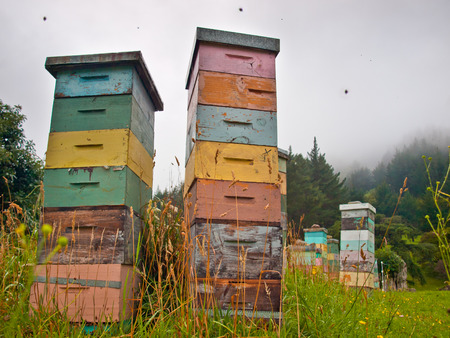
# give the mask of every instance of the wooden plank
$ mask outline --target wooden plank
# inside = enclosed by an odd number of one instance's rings
[[[141,214],[145,211],[148,203],[152,196],[152,189],[148,186],[134,173],[127,166],[121,166],[117,167],[92,167],[61,169],[46,169],[44,172],[45,207],[70,207],[87,206],[110,205],[121,205],[132,206],[135,211]]]
[[[278,178],[278,163],[277,148],[264,146],[248,145],[202,141],[198,141],[195,145],[188,162],[186,166],[185,183],[185,192],[187,192],[195,179],[201,178],[219,180],[237,180],[245,182],[276,183]]]
[[[133,266],[114,264],[87,265],[37,265],[35,269],[36,280],[31,287],[30,302],[31,306],[38,310],[39,304],[51,310],[57,308],[62,312],[66,311],[68,317],[71,322],[83,322],[94,323],[126,320],[132,317],[137,304],[135,300],[139,287],[139,275],[133,272]]]
[[[364,272],[354,272],[340,271],[340,280],[342,284],[343,282],[346,286],[357,287],[361,287],[374,288],[374,276],[372,273]]]
[[[153,159],[136,137],[129,129],[114,129],[112,130],[95,130],[66,132],[50,133],[49,137],[48,148],[46,155],[46,169],[81,167],[114,166],[127,166],[149,186],[152,187],[153,173]]]
[[[198,86],[198,103],[200,104],[249,109],[261,110],[265,111],[276,112],[277,108],[276,99],[276,88],[275,79],[270,79],[228,74],[203,71],[199,71],[199,77],[196,86]],[[195,101],[191,98],[191,104]],[[193,95],[196,93],[195,87]]]
[[[190,125],[187,133],[186,146],[186,163],[196,141],[210,141],[269,146],[273,147],[277,147],[277,122],[276,113],[272,112],[211,106],[198,105],[195,114],[188,123]]]
[[[216,306],[221,309],[236,309],[248,311],[253,311],[254,307],[258,311],[267,311],[276,312],[281,311],[281,280],[255,280],[247,279],[242,281],[234,279],[202,279],[198,278],[196,282],[192,283],[192,291],[195,298],[195,306],[202,308],[212,308]]]
[[[283,212],[281,212],[281,226],[283,230],[287,231],[287,227],[288,221],[287,213]]]
[[[248,221],[253,224],[258,223],[262,225],[280,226],[281,217],[280,200],[280,192],[276,185],[272,184],[245,182],[237,182],[233,185],[231,181],[222,181],[199,179],[195,181],[186,197],[186,209],[188,212],[184,220],[190,224],[203,220],[209,221],[213,220],[220,223],[227,222],[234,222],[238,221],[243,224]]]
[[[373,253],[375,252],[374,243],[373,241],[367,240],[342,240],[341,238],[340,245],[341,250],[356,251],[358,251],[362,249],[370,252]]]
[[[153,157],[154,141],[154,111],[144,113],[132,95],[118,95],[116,96],[84,97],[56,99],[54,100],[50,132],[57,132],[82,131],[91,130],[118,129],[130,129],[143,145],[149,154]]]
[[[54,230],[48,239],[43,239],[42,233],[39,234],[39,245],[38,260],[39,264],[43,264],[57,245],[57,241],[60,236],[68,238],[68,246],[50,258],[51,262],[62,264],[127,264],[132,265],[136,260],[136,256],[139,233],[142,229],[142,221],[135,213],[131,219],[129,208],[124,206],[98,206],[93,207],[51,208],[44,208],[41,218],[41,224],[51,224]]]
[[[193,267],[197,278],[212,278],[259,279],[281,279],[282,273],[282,233],[281,228],[256,225],[238,226],[233,224],[197,223],[191,226],[191,236],[193,244]]]

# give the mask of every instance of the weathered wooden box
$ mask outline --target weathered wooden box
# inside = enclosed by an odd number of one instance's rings
[[[185,221],[189,224],[196,222],[210,222],[211,220],[221,223],[227,223],[231,222],[236,224],[237,220],[240,224],[255,224],[275,226],[279,227],[281,219],[280,202],[280,193],[278,187],[273,184],[246,182],[237,182],[232,185],[232,181],[223,181],[199,179],[194,182],[185,199],[186,203]]]
[[[345,271],[358,272],[356,271],[368,272],[372,271],[372,269],[375,259],[374,253],[370,252],[366,250],[363,250],[362,253],[364,257],[361,254],[361,250],[352,251],[348,250],[341,250],[339,255],[340,263],[340,270]]]
[[[278,156],[276,147],[249,145],[203,141],[197,141],[186,166],[185,183],[185,193],[187,193],[194,180],[202,178],[207,179],[249,182],[270,183],[277,183],[278,177]]]
[[[276,97],[276,83],[275,79],[262,78],[206,71],[199,71],[190,102],[190,106],[194,107],[198,104],[238,108],[259,110],[272,112],[276,112],[277,108]]]
[[[194,268],[196,278],[218,278],[259,279],[282,279],[282,259],[283,255],[282,234],[280,227],[273,227],[257,225],[245,225],[209,223],[197,223],[192,225],[190,231],[193,248],[191,256],[191,264]]]
[[[115,95],[111,96],[85,97],[54,99],[50,131],[53,132],[64,132],[94,130],[113,129],[130,129],[151,156],[153,156],[154,142],[154,126],[155,116],[154,111],[150,111],[144,112],[137,103],[133,95]]]
[[[356,272],[340,271],[340,276],[339,278],[341,282],[347,286],[356,287],[361,287],[374,288],[374,276],[372,273],[366,272]]]
[[[49,238],[44,239],[42,233],[39,234],[39,244],[38,261],[41,265],[47,260],[56,264],[126,264],[131,265],[137,261],[139,234],[142,229],[142,221],[134,212],[132,216],[129,208],[125,206],[96,206],[91,207],[49,208],[44,208],[41,217],[41,224],[49,224],[53,227],[53,231]],[[60,236],[68,238],[68,246],[51,256],[52,251],[57,245],[57,241]]]
[[[115,129],[111,130],[94,130],[50,133],[46,158],[45,169],[81,167],[118,166],[127,166],[149,186],[152,187],[153,175],[153,160],[151,156],[132,132],[128,129]]]
[[[196,141],[209,141],[235,143],[255,145],[261,145],[273,147],[277,146],[277,122],[276,113],[256,110],[239,109],[223,107],[198,105],[194,114],[188,117],[188,127],[186,145],[186,163]]]
[[[45,192],[44,207],[69,207],[88,206],[111,205],[125,205],[129,207],[133,207],[134,211],[140,214],[144,212],[149,201],[152,197],[152,189],[147,185],[132,171],[127,166],[109,167],[92,167],[61,169],[48,169],[44,171],[44,188]]]
[[[341,217],[341,230],[370,230],[373,234],[375,227],[375,216],[376,210],[373,206],[368,203],[359,203],[354,202],[348,204],[340,205]]]
[[[250,311],[247,316],[251,316],[253,310],[260,312],[266,312],[277,313],[281,311],[281,280],[270,280],[248,279],[244,280],[230,279],[199,279],[191,284],[195,305],[199,308],[212,309],[215,307],[226,310],[237,310],[246,311]]]
[[[84,321],[88,323],[115,322],[131,318],[137,304],[136,300],[139,289],[140,277],[134,270],[132,266],[116,264],[86,265],[55,265],[49,264],[36,266],[35,270],[36,278],[31,288],[30,301],[31,306],[37,310],[40,306],[46,309],[57,309],[62,312],[66,312],[71,322],[80,322]]]
[[[45,67],[56,79],[55,94],[55,98],[132,94],[140,107],[146,113],[162,110],[163,104],[143,59],[141,52],[135,52],[109,53],[103,54],[81,55],[54,57],[48,57],[46,61]]]

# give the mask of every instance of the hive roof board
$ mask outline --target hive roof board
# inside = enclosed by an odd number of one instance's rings
[[[211,43],[227,45],[245,47],[253,49],[268,50],[266,51],[274,52],[276,56],[280,50],[280,41],[279,39],[260,36],[211,29],[197,27],[193,50],[191,54],[186,81],[186,89],[188,89],[191,75],[198,49],[201,42]]]

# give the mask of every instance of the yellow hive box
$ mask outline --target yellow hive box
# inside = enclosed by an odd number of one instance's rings
[[[243,182],[277,183],[278,179],[278,151],[276,147],[238,144],[204,141],[197,141],[186,166],[185,191],[186,194],[194,180],[198,178],[220,180],[237,180]]]
[[[150,187],[152,187],[153,173],[153,160],[151,156],[130,129],[114,129],[112,130],[97,130],[66,132],[60,132],[50,133],[49,138],[45,169],[70,168],[89,167],[112,166],[127,166]]]

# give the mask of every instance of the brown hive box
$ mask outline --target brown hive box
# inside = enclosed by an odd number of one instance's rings
[[[191,264],[194,268],[197,278],[213,277],[218,278],[238,278],[255,279],[259,278],[273,280],[281,279],[282,273],[282,259],[283,253],[281,228],[256,225],[237,226],[232,224],[217,224],[199,223],[191,225],[191,237],[193,245],[193,251],[191,255]]]
[[[40,233],[40,250],[38,254],[38,260],[41,265],[49,258],[52,263],[65,264],[133,264],[136,260],[137,245],[139,234],[142,229],[142,221],[135,213],[131,218],[130,208],[123,206],[99,206],[95,207],[63,207],[45,208],[40,222],[52,225],[53,231],[49,238],[44,241],[42,233]],[[67,237],[69,246],[49,257],[55,247],[60,236]]]

